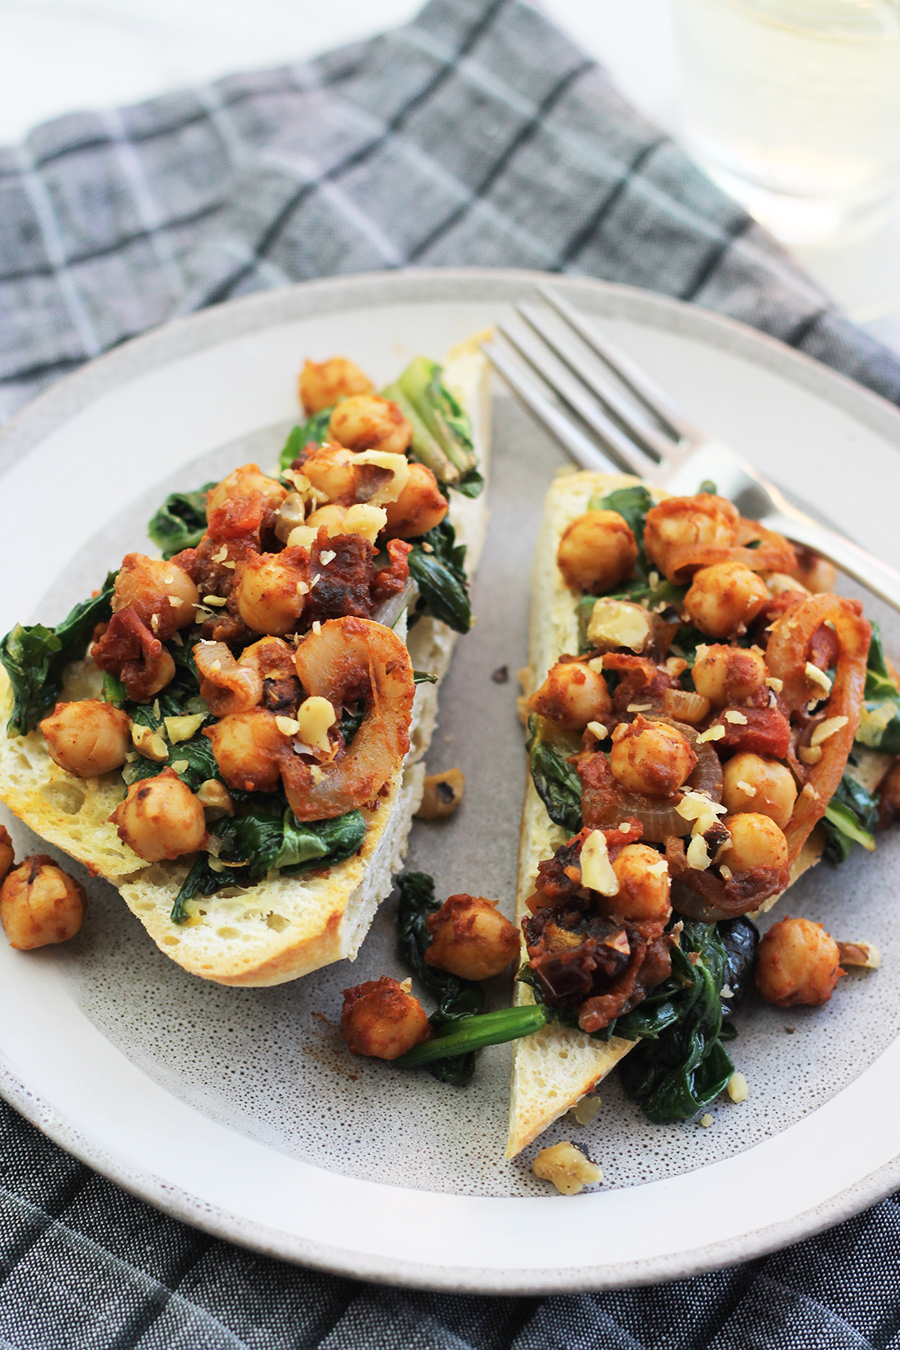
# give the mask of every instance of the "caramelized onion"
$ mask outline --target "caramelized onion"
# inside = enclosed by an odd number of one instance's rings
[[[681,838],[671,838],[666,841],[666,857],[672,879],[671,902],[676,913],[707,923],[718,922],[745,914],[756,909],[767,899],[783,890],[789,882],[789,868],[756,867],[736,874],[728,881],[710,871],[699,871],[690,867]]]
[[[823,743],[823,758],[808,770],[806,786],[798,798],[792,817],[785,830],[790,864],[794,862],[815,824],[823,815],[842,778],[858,727],[864,693],[871,626],[862,616],[860,602],[821,593],[798,601],[775,622],[767,647],[766,664],[771,674],[782,681],[780,700],[788,712],[799,711],[816,693],[806,673],[811,640],[822,623],[831,624],[839,645],[835,677],[825,711],[826,718],[844,717],[848,720]]]
[[[263,682],[259,671],[250,665],[239,664],[227,646],[223,642],[199,643],[193,649],[200,680],[200,694],[216,717],[248,711],[260,703],[263,691]]]

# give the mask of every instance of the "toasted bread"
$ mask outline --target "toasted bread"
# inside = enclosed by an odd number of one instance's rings
[[[360,852],[332,868],[299,876],[275,876],[245,889],[232,888],[188,903],[189,921],[179,926],[170,921],[171,908],[191,864],[182,860],[148,864],[121,841],[109,815],[125,795],[118,772],[95,779],[77,779],[53,763],[40,730],[15,739],[0,735],[0,798],[28,827],[115,886],[161,950],[192,974],[221,984],[263,987],[288,981],[344,957],[354,958],[379,904],[391,891],[393,874],[401,865],[413,816],[421,798],[426,754],[437,714],[437,685],[421,684],[416,689],[408,755],[375,810],[365,813],[368,829]],[[489,414],[486,363],[475,340],[453,350],[444,366],[444,380],[470,414],[479,467],[486,472],[489,443]],[[444,676],[458,635],[431,617],[419,620],[407,639],[414,668]],[[471,576],[482,549],[486,520],[484,496],[473,500],[453,492],[449,517],[467,551],[466,564]],[[66,674],[68,697],[89,697],[93,668],[79,661]],[[5,726],[13,706],[7,673],[0,666],[0,725]]]
[[[514,1157],[597,1085],[636,1043],[613,1036],[607,1043],[553,1021],[536,1033],[513,1042],[510,1117],[507,1157]],[[562,653],[578,652],[579,640],[576,602],[556,563],[559,541],[568,524],[587,509],[591,497],[641,482],[630,476],[582,472],[561,474],[550,488],[536,551],[533,580],[529,664],[522,676],[526,694],[539,686]],[[538,862],[551,856],[567,837],[563,829],[552,822],[529,777],[523,812],[517,887],[517,922],[527,916],[526,900],[533,894]],[[791,885],[821,857],[823,840],[815,830],[791,870]],[[534,1002],[528,984],[516,984],[516,1003]],[[767,911],[780,897],[775,895],[760,908]],[[661,501],[668,493],[652,490],[654,501]]]

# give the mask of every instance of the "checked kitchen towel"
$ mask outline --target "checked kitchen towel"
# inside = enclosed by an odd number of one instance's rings
[[[22,146],[0,151],[0,420],[78,364],[173,316],[259,289],[318,276],[406,266],[496,265],[576,272],[655,289],[729,314],[789,342],[900,404],[900,360],[854,329],[772,241],[693,167],[678,148],[625,104],[602,72],[521,0],[433,0],[413,25],[300,65],[232,77],[115,112],[75,114],[36,129]],[[284,1265],[212,1239],[150,1209],[61,1152],[0,1103],[0,1347],[34,1350],[176,1347],[467,1350],[619,1350],[814,1350],[900,1347],[900,1204],[896,1198],[812,1241],[748,1265],[652,1289],[540,1299],[434,1295],[365,1285]]]

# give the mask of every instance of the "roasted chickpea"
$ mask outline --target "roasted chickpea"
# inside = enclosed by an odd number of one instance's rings
[[[14,862],[14,852],[10,835],[4,826],[0,826],[0,884],[12,867]]]
[[[432,1033],[426,1012],[418,1000],[397,981],[387,976],[375,981],[369,981],[345,990],[341,1021],[343,1037],[352,1053],[389,1060],[394,1060],[421,1042],[430,1039]]]
[[[288,495],[287,490],[278,481],[263,473],[259,466],[251,463],[240,467],[234,470],[209,492],[207,500],[207,515],[210,516],[214,510],[221,508],[229,502],[246,498],[254,494],[260,494],[271,509],[278,510]]]
[[[845,972],[841,969],[838,945],[822,926],[804,919],[788,917],[773,925],[763,937],[758,947],[755,974],[756,988],[765,1000],[785,1008],[799,1004],[820,1005],[829,1000],[839,979]]]
[[[321,363],[306,360],[299,378],[299,397],[306,414],[310,416],[333,406],[342,399],[372,392],[375,388],[366,375],[349,358],[335,357]]]
[[[740,752],[725,764],[723,801],[729,813],[755,812],[767,816],[783,830],[791,818],[797,796],[797,786],[789,768],[778,760],[765,758],[749,752]]]
[[[214,756],[222,775],[229,787],[249,791],[274,791],[278,786],[280,775],[280,758],[289,746],[288,738],[278,729],[275,714],[263,709],[252,710],[228,715],[203,731],[212,744]]]
[[[741,631],[756,617],[768,598],[767,588],[763,580],[742,563],[735,561],[726,561],[701,569],[696,573],[684,601],[684,609],[691,621],[704,632],[714,637],[722,638]]]
[[[788,859],[788,845],[782,830],[769,816],[758,812],[742,812],[724,817],[723,823],[730,833],[731,841],[720,853],[717,862],[728,867],[732,873],[740,873],[759,867],[780,869],[786,866]]]
[[[344,399],[338,403],[329,421],[329,436],[340,444],[354,451],[373,449],[388,453],[404,454],[412,440],[412,427],[396,404],[375,394],[361,394]]]
[[[387,515],[386,538],[415,538],[428,532],[443,520],[449,508],[448,500],[441,492],[434,474],[427,466],[414,462],[409,465],[409,476],[397,500],[384,504]]]
[[[741,703],[753,696],[764,684],[767,672],[763,655],[757,650],[717,644],[698,647],[692,677],[696,691],[710,700],[713,705],[720,707]]]
[[[304,461],[302,472],[314,489],[328,502],[351,502],[355,499],[357,484],[357,469],[353,452],[339,445],[324,444],[317,449]]]
[[[607,592],[632,575],[637,557],[637,546],[633,533],[625,520],[619,513],[609,510],[589,510],[572,521],[563,533],[557,552],[557,561],[567,585],[574,590],[586,592]]]
[[[425,953],[425,962],[468,980],[481,980],[491,978],[506,968],[519,952],[520,940],[517,928],[498,911],[496,903],[478,895],[458,894],[449,897],[437,912],[429,916],[426,924],[433,938]]]
[[[628,844],[619,852],[612,864],[619,886],[618,894],[608,900],[612,909],[624,918],[636,921],[645,920],[667,920],[671,912],[670,897],[670,878],[665,857],[656,850],[643,843]]]
[[[98,699],[86,699],[75,702],[57,704],[52,715],[40,722],[40,729],[44,736],[52,759],[66,771],[81,777],[95,777],[121,767],[131,749],[130,720],[125,713]]]
[[[83,887],[54,864],[52,859],[44,854],[24,859],[20,866],[9,873],[0,889],[0,920],[12,947],[21,950],[28,950],[65,941],[77,934],[82,924],[85,905],[85,893]]]
[[[244,623],[256,632],[271,635],[282,636],[290,632],[295,626],[305,604],[305,594],[297,588],[305,583],[304,568],[293,549],[286,549],[280,554],[255,554],[237,566],[233,593],[238,612]]]
[[[592,669],[590,663],[575,660],[558,662],[550,671],[544,682],[528,701],[529,708],[564,728],[575,731],[583,731],[591,721],[601,721],[613,706],[602,671]]]
[[[116,578],[112,606],[114,612],[128,607],[133,609],[144,623],[160,641],[165,642],[175,631],[191,624],[194,620],[196,607],[200,599],[198,589],[185,570],[173,562],[150,558],[140,554],[132,553],[125,556]]]
[[[119,837],[139,856],[148,861],[177,858],[202,848],[207,837],[203,805],[182,780],[172,770],[168,769],[158,776],[137,781],[130,786],[124,800],[109,817],[117,826]]]
[[[731,503],[718,496],[703,493],[690,497],[670,498],[650,509],[645,520],[644,546],[648,558],[657,564],[670,581],[683,581],[678,557],[689,549],[701,550],[712,547],[733,547],[737,541],[739,514]]]
[[[649,721],[640,714],[632,724],[621,724],[615,729],[610,757],[610,767],[616,780],[629,791],[656,797],[670,796],[683,785],[697,764],[697,757],[690,743],[681,731],[662,723]]]

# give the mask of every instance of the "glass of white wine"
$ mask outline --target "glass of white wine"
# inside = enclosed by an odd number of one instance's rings
[[[813,243],[876,228],[900,186],[900,0],[673,0],[684,76],[684,132],[695,153],[713,177],[777,235],[788,242]]]

